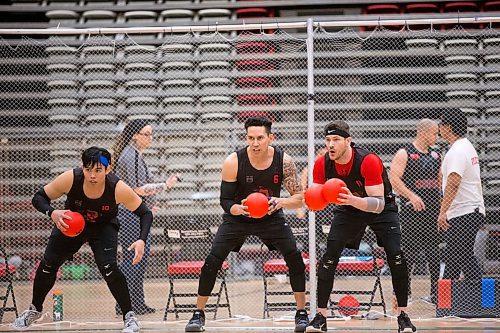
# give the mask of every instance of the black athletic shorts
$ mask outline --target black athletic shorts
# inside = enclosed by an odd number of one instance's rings
[[[328,241],[339,241],[346,242],[346,247],[352,249],[358,249],[366,228],[368,226],[373,230],[377,238],[377,245],[384,247],[383,241],[389,234],[401,235],[400,221],[399,220],[398,212],[390,210],[392,211],[384,211],[380,214],[370,213],[356,213],[341,211],[336,211],[333,220],[328,237]]]
[[[221,248],[225,249],[229,252],[233,251],[238,252],[248,236],[253,235],[258,236],[270,250],[290,251],[296,248],[296,241],[289,224],[282,215],[269,218],[261,222],[252,223],[242,222],[238,216],[234,216],[227,214],[223,214],[223,222],[219,227],[213,242],[212,248]]]
[[[73,256],[81,247],[84,243],[88,242],[92,250],[97,265],[112,263],[116,262],[118,238],[118,225],[114,223],[86,223],[85,228],[81,234],[75,237],[64,236],[58,228],[54,227],[49,238],[48,244],[45,250],[44,257],[50,263],[60,266],[67,260],[71,260]]]

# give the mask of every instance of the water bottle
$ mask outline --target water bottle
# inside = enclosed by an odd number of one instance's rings
[[[63,319],[63,292],[57,289],[53,291],[53,321],[62,321]]]

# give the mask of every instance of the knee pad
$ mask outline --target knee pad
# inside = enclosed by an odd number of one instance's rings
[[[215,283],[218,271],[222,268],[223,260],[220,259],[211,254],[209,254],[205,261],[205,262],[201,270],[201,272],[198,289],[198,294],[201,296],[210,296]]]
[[[300,252],[296,251],[291,253],[284,256],[284,259],[288,267],[290,276],[300,274],[304,274],[305,270],[305,267],[302,256],[301,256]]]
[[[55,278],[60,265],[55,264],[50,262],[44,257],[40,262],[37,271],[42,277],[53,277]]]
[[[305,292],[305,266],[300,252],[296,251],[291,253],[284,256],[285,261],[287,265],[289,272],[290,282],[293,292]]]
[[[326,280],[333,279],[335,275],[337,265],[339,261],[339,258],[335,258],[331,257],[323,256],[319,263],[318,271],[317,275],[319,280]]]
[[[393,254],[387,254],[387,258],[389,267],[394,278],[402,278],[407,277],[408,273],[407,262],[403,251],[400,251]]]
[[[116,262],[112,262],[114,263],[108,263],[102,264],[98,266],[100,272],[104,279],[107,283],[111,282],[118,278],[122,276],[121,272],[119,270]]]
[[[216,273],[220,270],[223,264],[223,260],[220,259],[211,254],[209,254],[205,260],[205,262],[202,268],[202,272],[205,271],[205,272]]]

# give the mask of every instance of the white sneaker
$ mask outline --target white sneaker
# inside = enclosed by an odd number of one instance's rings
[[[33,323],[42,317],[42,312],[37,311],[34,305],[31,304],[28,310],[26,310],[13,322],[12,326],[17,330],[25,330],[29,328]]]
[[[124,327],[122,331],[124,333],[132,333],[139,332],[140,327],[134,312],[133,311],[129,311],[125,316],[124,325]]]

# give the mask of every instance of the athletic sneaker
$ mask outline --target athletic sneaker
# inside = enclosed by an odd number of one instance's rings
[[[308,325],[306,328],[305,332],[327,332],[327,323],[326,319],[319,311]]]
[[[122,331],[124,333],[132,333],[139,332],[140,327],[134,312],[133,311],[129,311],[125,316],[124,325],[124,327]]]
[[[37,311],[34,305],[31,304],[28,310],[26,310],[16,319],[12,325],[17,330],[25,330],[29,328],[33,323],[42,317],[42,312]]]
[[[412,332],[416,332],[416,328],[412,323],[409,317],[406,313],[402,311],[400,315],[398,317],[398,331],[399,333],[406,332],[410,333]]]
[[[295,317],[295,328],[294,332],[304,332],[306,328],[308,325],[309,320],[308,315],[306,310],[297,310]]]
[[[192,317],[187,324],[185,328],[185,332],[201,332],[205,331],[204,324],[205,326],[205,315],[203,310],[195,310]]]

